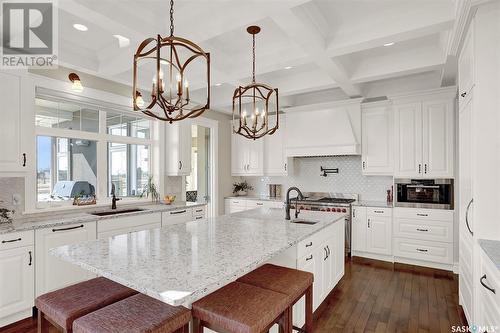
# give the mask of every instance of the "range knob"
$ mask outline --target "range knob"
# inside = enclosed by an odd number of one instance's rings
[[[337,208],[336,210],[337,212],[341,212],[341,208]]]
[[[332,210],[329,208],[327,208],[326,211],[329,212]]]
[[[304,206],[300,206],[300,209],[304,209]]]
[[[342,210],[343,213],[346,213],[347,211],[346,207],[345,209],[344,207]]]

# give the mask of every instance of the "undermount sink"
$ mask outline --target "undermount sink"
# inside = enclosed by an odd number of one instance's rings
[[[124,214],[128,213],[139,212],[144,211],[144,209],[136,208],[131,208],[133,209],[114,210],[98,212],[89,213],[92,215],[99,216],[106,216]]]
[[[298,219],[294,219],[296,220],[291,220],[291,223],[302,224],[309,225],[313,225],[317,223],[319,223],[319,221],[312,220]]]

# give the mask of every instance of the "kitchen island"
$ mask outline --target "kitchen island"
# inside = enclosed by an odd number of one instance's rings
[[[321,267],[320,262],[328,262],[328,257],[336,257],[336,269],[333,268],[334,263],[328,265],[329,273],[323,266],[322,274],[337,275],[317,288],[317,283],[321,278],[315,276],[315,288],[325,293],[331,290],[343,273],[344,220],[346,216],[341,213],[302,212],[300,218],[316,222],[312,224],[299,224],[284,220],[284,210],[261,208],[243,212],[169,226],[159,229],[146,230],[52,249],[51,254],[85,269],[137,290],[171,305],[180,305],[189,306],[195,301],[240,277],[266,262],[272,261],[285,253],[289,253],[293,258],[288,265],[316,272],[314,267]],[[320,243],[328,239],[330,246],[319,249]],[[333,245],[334,239],[339,244]]]

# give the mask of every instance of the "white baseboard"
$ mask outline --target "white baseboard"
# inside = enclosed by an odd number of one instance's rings
[[[30,309],[24,310],[5,317],[0,318],[0,328],[18,321],[28,318],[32,316],[33,312],[33,311],[31,307]]]
[[[453,265],[453,273],[458,274],[459,274],[459,262],[455,262]]]
[[[445,270],[454,272],[456,275],[458,272],[458,263],[450,264],[437,263],[426,261],[406,258],[389,255],[385,255],[377,254],[361,251],[352,251],[352,256],[362,257],[365,258],[377,260],[394,263],[396,262],[405,264],[432,268]]]
[[[352,256],[364,257],[365,258],[383,261],[394,263],[394,257],[391,255],[385,255],[377,254],[361,251],[352,251]]]

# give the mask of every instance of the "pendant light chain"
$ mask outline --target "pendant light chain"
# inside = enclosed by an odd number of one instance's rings
[[[172,0],[170,2],[170,36],[171,38],[174,34],[174,16],[173,18],[174,12],[174,1]]]
[[[251,82],[255,83],[256,82],[255,77],[255,66],[256,62],[255,41],[255,34],[251,35],[253,36],[252,53],[253,57],[253,73],[252,71],[253,77],[253,81]]]

